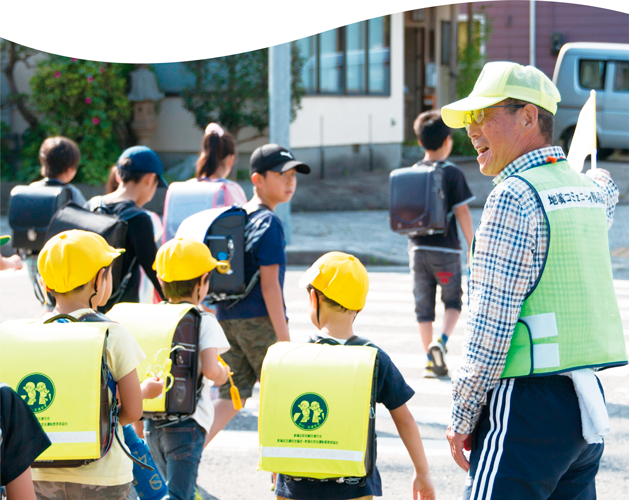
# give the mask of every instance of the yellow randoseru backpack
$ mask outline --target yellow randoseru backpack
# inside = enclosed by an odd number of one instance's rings
[[[80,323],[73,317],[63,315],[52,318],[45,323],[34,322],[9,321],[0,325],[0,379],[16,391],[34,413],[53,444],[37,458],[32,467],[76,467],[100,459],[108,453],[112,445],[118,417],[115,394],[116,388],[107,363],[106,346],[109,325],[102,319],[84,318]],[[109,403],[108,387],[113,394],[112,403]]]
[[[321,339],[316,343],[303,344],[282,342],[269,347],[262,367],[259,418],[260,458],[258,470],[270,471],[297,478],[335,479],[341,482],[360,484],[373,474],[375,463],[375,405],[378,364],[377,349],[366,340],[353,336],[344,346],[331,339]]]
[[[202,388],[202,375],[198,369],[198,348],[201,313],[194,305],[188,303],[174,304],[164,302],[159,304],[143,304],[119,303],[108,312],[107,316],[125,327],[140,345],[147,358],[138,368],[140,383],[153,375],[165,379],[164,393],[157,398],[143,401],[144,417],[152,419],[177,419],[194,413],[199,395]]]

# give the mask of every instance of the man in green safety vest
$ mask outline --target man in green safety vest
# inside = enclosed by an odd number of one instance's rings
[[[561,96],[552,82],[538,69],[509,62],[492,62],[485,65],[470,96],[441,108],[443,120],[450,128],[465,128],[476,150],[481,173],[493,177],[494,188],[487,200],[471,251],[470,305],[461,366],[453,379],[453,412],[447,435],[454,460],[468,473],[463,499],[596,499],[595,480],[609,423],[601,388],[594,370],[627,364],[627,353],[619,310],[614,292],[607,234],[618,198],[618,190],[607,171],[598,169],[580,175],[570,168],[560,147],[552,147],[554,116]],[[462,450],[471,450],[469,463]]]

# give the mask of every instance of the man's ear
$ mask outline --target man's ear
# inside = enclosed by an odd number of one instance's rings
[[[538,110],[536,106],[532,104],[527,104],[522,110],[521,116],[522,124],[525,130],[525,135],[531,132],[537,128],[536,126],[538,122]]]

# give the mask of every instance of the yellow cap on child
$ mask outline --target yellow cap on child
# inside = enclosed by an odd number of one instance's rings
[[[299,287],[305,287],[310,284],[329,298],[347,309],[358,311],[364,308],[369,287],[369,280],[367,271],[357,257],[341,252],[329,252],[318,259],[302,277],[299,282]]]
[[[101,269],[110,265],[116,257],[120,256],[125,250],[111,247],[103,237],[95,233],[81,230],[72,230],[58,233],[46,243],[39,254],[37,262],[38,270],[44,282],[49,289],[59,293],[65,293],[85,284],[94,278]]]
[[[153,268],[157,272],[157,276],[165,282],[182,281],[190,280],[198,277],[217,268],[220,273],[224,274],[228,272],[230,268],[230,262],[218,261],[212,256],[208,247],[202,243],[190,238],[179,238],[170,240],[159,248]]]

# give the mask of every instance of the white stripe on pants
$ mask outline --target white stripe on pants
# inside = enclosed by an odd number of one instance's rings
[[[493,391],[490,403],[490,430],[485,437],[483,448],[474,479],[470,500],[477,500],[490,499],[503,450],[503,445],[507,430],[510,407],[510,401],[515,379],[503,379]],[[502,407],[504,406],[504,414],[501,419]],[[483,493],[487,486],[486,494]]]

